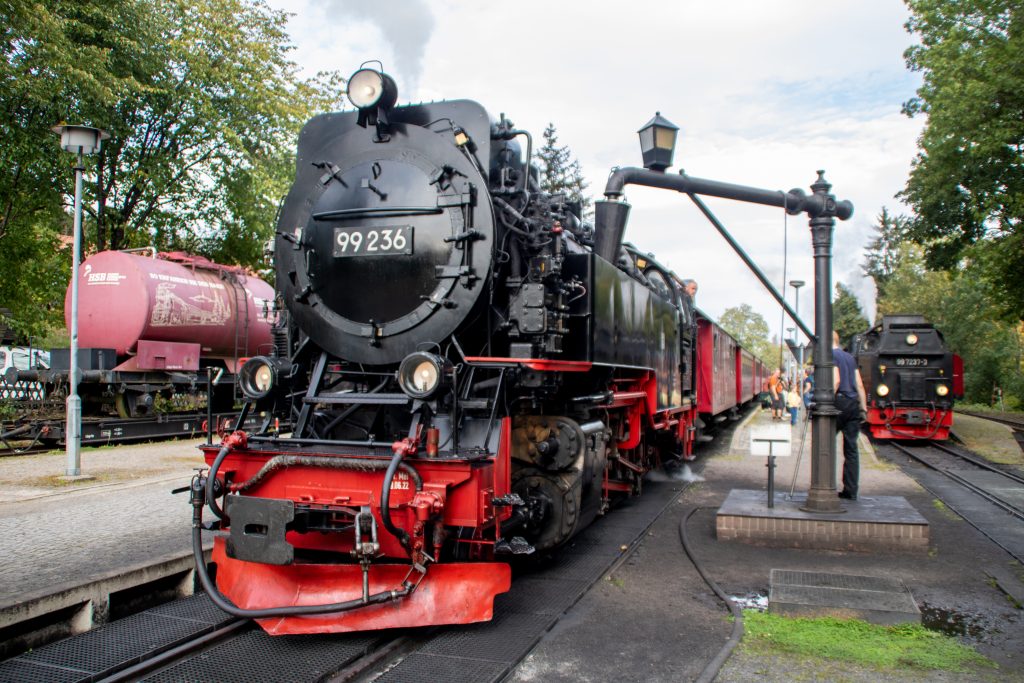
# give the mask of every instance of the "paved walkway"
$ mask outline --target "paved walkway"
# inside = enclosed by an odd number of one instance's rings
[[[194,440],[84,450],[82,456],[82,472],[97,479],[68,483],[59,480],[65,469],[65,454],[19,456],[0,459],[0,555],[5,559],[0,566],[0,606],[9,604],[21,597],[64,586],[78,584],[125,567],[141,566],[156,558],[190,551],[191,510],[186,494],[173,496],[170,490],[188,484],[193,468],[204,464],[196,445],[202,441]]]

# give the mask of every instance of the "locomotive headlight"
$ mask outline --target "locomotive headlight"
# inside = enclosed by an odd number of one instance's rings
[[[361,110],[379,106],[386,109],[393,107],[397,100],[397,87],[393,79],[385,73],[372,69],[360,68],[349,78],[347,90],[349,99],[354,106]]]
[[[876,391],[879,396],[884,397],[888,395],[890,391],[889,387],[885,384],[879,384]]]
[[[449,365],[447,360],[439,356],[424,352],[416,352],[406,357],[399,366],[398,379],[402,391],[412,398],[425,399],[435,394],[444,383]]]
[[[947,385],[939,384],[936,388],[936,392],[940,397],[944,397],[949,394],[949,389]]]
[[[906,336],[905,340],[907,344],[912,346],[918,344],[918,338],[916,334],[911,333]]]
[[[243,394],[250,399],[261,399],[269,395],[278,385],[282,372],[283,364],[287,362],[282,359],[257,356],[246,361],[238,375],[239,386]]]

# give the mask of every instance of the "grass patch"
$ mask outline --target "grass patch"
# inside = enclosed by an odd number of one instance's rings
[[[957,414],[954,420],[953,431],[963,442],[966,447],[982,456],[988,460],[997,464],[1024,465],[1024,454],[1012,435],[1012,431],[1008,426],[967,415]]]
[[[763,654],[785,653],[797,656],[845,661],[880,670],[914,668],[921,670],[936,670],[962,672],[974,667],[996,668],[996,664],[954,639],[918,625],[880,626],[856,620],[845,620],[834,618],[790,618],[754,611],[744,611],[745,635],[743,641],[744,648]]]
[[[946,518],[953,521],[962,521],[962,517],[951,509],[941,500],[937,499],[933,499],[932,503],[934,508]]]

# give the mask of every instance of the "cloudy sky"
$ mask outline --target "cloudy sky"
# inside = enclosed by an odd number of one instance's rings
[[[582,164],[594,198],[600,198],[610,168],[642,164],[636,132],[657,110],[681,128],[675,160],[689,175],[776,190],[808,187],[823,168],[838,198],[851,200],[856,208],[853,219],[836,224],[834,279],[853,287],[870,318],[874,311],[873,284],[860,275],[859,263],[880,209],[905,210],[894,196],[904,185],[922,122],[901,116],[900,105],[914,94],[920,79],[906,70],[902,54],[914,39],[902,28],[908,16],[901,0],[734,0],[726,4],[700,0],[563,1],[498,3],[475,0],[269,0],[270,6],[293,13],[288,29],[296,46],[292,56],[307,75],[332,68],[347,76],[367,60],[379,59],[398,82],[400,103],[452,98],[476,99],[496,118],[501,112],[538,139],[549,121]],[[716,317],[729,307],[747,302],[765,317],[776,334],[781,322],[780,308],[685,195],[633,186],[626,191],[633,210],[625,238],[700,285],[697,304]],[[802,279],[810,284],[801,291],[800,314],[813,328],[813,260],[806,216],[784,218],[782,210],[706,197],[706,202],[779,289],[784,280]]]

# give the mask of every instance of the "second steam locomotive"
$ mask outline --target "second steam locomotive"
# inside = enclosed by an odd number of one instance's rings
[[[675,274],[623,241],[621,230],[601,231],[602,220],[624,226],[629,205],[619,201],[597,202],[597,231],[580,221],[581,208],[561,195],[539,192],[529,135],[468,100],[397,107],[394,81],[379,71],[362,68],[349,81],[349,96],[358,111],[322,115],[307,123],[298,141],[296,178],[280,214],[275,243],[277,292],[282,321],[274,330],[274,353],[249,359],[238,376],[249,409],[268,415],[258,433],[237,432],[204,450],[210,471],[192,481],[193,535],[201,581],[221,608],[256,620],[272,634],[332,632],[489,620],[495,595],[510,588],[508,557],[546,551],[562,544],[621,498],[641,492],[643,474],[666,461],[689,457],[704,411],[708,417],[754,397],[765,374],[763,366],[709,320],[701,320]],[[214,544],[216,587],[202,560],[201,528],[220,528]],[[295,425],[287,435],[274,430],[278,417]],[[697,344],[707,344],[706,367],[697,364]],[[218,519],[202,521],[207,506]]]
[[[947,440],[953,421],[953,401],[963,396],[963,369],[961,357],[948,350],[941,332],[919,315],[883,316],[882,322],[854,339],[852,350],[857,360],[868,398],[868,409],[865,424],[873,437],[885,439],[914,439]]]

